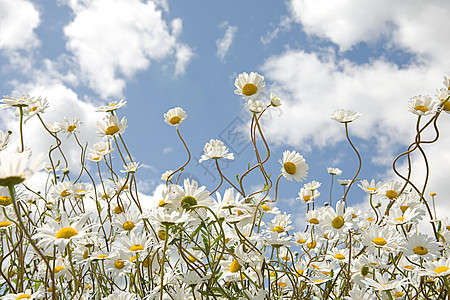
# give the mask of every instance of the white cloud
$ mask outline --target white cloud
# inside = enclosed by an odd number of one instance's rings
[[[224,36],[216,41],[217,50],[216,54],[223,63],[225,61],[225,57],[227,54],[233,41],[234,37],[235,34],[238,28],[236,26],[232,26],[225,22],[219,27],[226,27],[226,30]]]
[[[163,154],[173,153],[174,151],[175,150],[171,147],[166,147],[162,150]]]
[[[443,0],[433,0],[429,1],[411,0],[406,6],[404,2],[384,0],[376,1],[342,0],[335,1],[319,0],[291,0],[290,7],[296,21],[302,25],[305,32],[310,35],[315,35],[329,40],[339,46],[342,51],[348,50],[360,42],[376,42],[382,37],[388,39],[390,44],[415,53],[427,53],[436,57],[445,55],[446,51],[450,45],[450,41],[446,38],[448,25],[447,18],[450,7],[450,2]]]
[[[120,96],[126,84],[126,80],[130,78],[138,72],[148,68],[152,60],[159,61],[172,56],[176,56],[175,69],[175,74],[181,74],[185,71],[185,67],[192,57],[192,50],[186,45],[181,43],[176,39],[182,30],[182,23],[180,19],[175,19],[169,27],[163,18],[161,10],[151,1],[143,2],[136,0],[105,0],[83,1],[72,0],[68,2],[75,14],[74,20],[63,29],[67,39],[66,48],[73,53],[78,61],[82,76],[88,81],[89,86],[103,97],[114,96]]]
[[[267,33],[266,36],[260,38],[260,40],[262,44],[266,45],[270,44],[273,40],[277,38],[280,33],[281,32],[285,32],[291,30],[291,25],[294,19],[289,16],[282,16],[280,21],[278,25],[274,30]]]
[[[33,31],[40,25],[40,16],[38,11],[34,5],[31,2],[23,0],[16,0],[12,1],[8,0],[0,0],[0,49],[8,50],[31,49],[39,45],[39,41]]]

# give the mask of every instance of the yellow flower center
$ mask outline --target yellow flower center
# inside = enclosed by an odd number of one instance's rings
[[[72,237],[79,234],[78,233],[75,229],[74,229],[70,227],[65,227],[63,228],[62,228],[57,232],[56,237],[58,239],[62,239],[62,238],[66,239],[70,239]]]
[[[188,259],[190,262],[194,262],[198,260],[194,257],[192,256],[189,256]]]
[[[93,287],[89,285],[86,285],[85,288],[87,290],[92,290]]]
[[[316,218],[312,218],[308,221],[311,223],[316,225],[320,223],[318,219]]]
[[[143,246],[139,244],[131,246],[129,250],[132,251],[137,251],[144,250]]]
[[[62,196],[60,197],[66,197],[70,195],[70,192],[66,189],[62,191],[60,195]]]
[[[124,223],[122,227],[123,227],[123,229],[128,231],[133,229],[135,226],[135,225],[132,221],[128,221]]]
[[[433,192],[428,195],[432,197],[438,195],[434,192]]]
[[[399,298],[403,296],[404,294],[405,293],[398,291],[400,292],[396,292],[392,295],[396,298]]]
[[[114,264],[114,267],[117,269],[121,269],[125,267],[125,264],[123,260],[119,259],[117,259]]]
[[[101,198],[104,199],[108,199],[110,197],[109,194],[103,194]]]
[[[1,222],[0,223],[0,228],[2,228],[10,226],[12,223],[8,221],[3,221]]]
[[[303,275],[304,271],[303,269],[298,269],[297,271],[297,275],[298,277],[302,275]]]
[[[421,112],[425,113],[430,110],[425,106],[421,105],[417,105],[419,106],[415,106],[414,109],[417,111],[423,111]]]
[[[79,194],[82,193],[86,193],[86,190],[82,189],[78,190],[75,192]]]
[[[376,188],[370,187],[366,189],[369,191],[375,192],[378,190]]]
[[[181,117],[177,116],[174,116],[170,118],[169,123],[173,124],[171,125],[175,125],[179,124],[180,120],[181,122]]]
[[[23,295],[19,295],[16,299],[17,300],[23,299],[27,299],[31,298],[31,295],[27,294],[21,294]]]
[[[55,268],[54,273],[56,274],[60,272],[66,268],[62,266],[58,266],[56,267]]]
[[[343,227],[345,222],[343,218],[344,217],[339,216],[335,218],[334,218],[332,222],[332,226],[336,229],[339,229]]]
[[[31,107],[30,112],[34,112],[35,111],[38,109],[38,106],[36,106],[32,108]]]
[[[317,243],[314,241],[313,241],[309,243],[308,242],[307,246],[310,250],[311,249],[315,248]]]
[[[386,197],[390,198],[388,199],[393,199],[398,197],[398,193],[394,190],[389,190],[387,191],[386,192]]]
[[[397,221],[403,222],[405,218],[404,217],[400,217],[398,218],[394,219]]]
[[[303,244],[307,241],[303,239],[299,239],[296,241],[300,244]]]
[[[0,205],[5,206],[6,206],[12,203],[12,199],[10,197],[6,196],[0,196]]]
[[[413,252],[418,255],[424,255],[428,254],[428,249],[425,247],[421,246],[417,246],[413,248]]]
[[[242,89],[242,94],[249,96],[254,95],[257,91],[257,86],[255,84],[251,83],[246,83]]]
[[[402,205],[404,206],[400,206],[400,208],[402,212],[402,213],[406,213],[405,212],[409,207],[410,206]]]
[[[273,228],[273,232],[276,232],[281,233],[285,231],[283,227],[279,226],[277,226]]]
[[[147,268],[150,266],[150,258],[148,257],[144,259],[143,264],[144,267]]]
[[[88,250],[85,250],[83,254],[83,258],[86,259],[90,256],[89,255]]]
[[[437,268],[433,271],[436,273],[440,274],[449,270],[450,268],[446,266],[441,266]]]
[[[369,271],[369,267],[364,265],[361,269],[361,272],[360,272],[363,277],[364,275],[364,277],[368,275]]]
[[[120,131],[119,127],[115,126],[116,125],[111,125],[113,126],[109,126],[105,131],[105,134],[108,135],[114,135],[116,133]]]
[[[76,128],[76,126],[74,125],[70,125],[67,127],[67,131],[69,132],[73,132]]]
[[[446,102],[445,102],[443,106],[443,110],[446,111],[450,111],[450,100]],[[442,102],[446,100],[445,99],[441,99]]]
[[[413,270],[415,269],[411,266],[407,265],[407,266],[402,267],[409,270]]]
[[[334,254],[334,258],[341,260],[345,259],[345,256],[343,254],[339,253],[335,255]]]
[[[283,282],[278,282],[278,285],[282,287],[287,287],[287,284]]]
[[[235,273],[239,271],[242,267],[239,263],[238,260],[233,260],[235,261],[231,262],[229,270],[230,272]]]
[[[261,208],[265,211],[270,211],[270,210],[269,206],[265,205],[261,205]]]
[[[372,222],[374,221],[374,218],[369,217],[368,219],[367,217],[367,221]]]
[[[136,256],[132,256],[129,260],[130,262],[134,262],[135,259],[136,261]]]
[[[159,207],[162,207],[166,204],[164,199],[162,199],[158,204]]]
[[[104,254],[100,254],[96,257],[102,259],[104,258],[107,258],[108,256]]]
[[[158,230],[158,236],[161,240],[165,240],[167,236],[166,232],[164,230],[160,230],[159,232]]]
[[[180,202],[182,208],[188,210],[193,206],[197,205],[198,202],[197,201],[195,197],[191,196],[188,195],[188,196],[183,197]]]
[[[303,196],[303,198],[304,201],[308,201],[312,198],[311,197],[310,195],[307,195]]]
[[[292,175],[296,173],[296,165],[292,162],[285,162],[283,166],[285,170],[288,174]]]
[[[378,237],[376,238],[374,238],[372,242],[379,246],[383,246],[387,244],[387,242],[384,238]]]
[[[313,282],[317,283],[321,283],[324,281],[322,279],[318,279]]]
[[[114,209],[115,214],[119,214],[123,212],[124,212],[123,208],[119,206],[116,206]]]

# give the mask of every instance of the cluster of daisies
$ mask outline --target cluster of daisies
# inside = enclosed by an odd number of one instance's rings
[[[45,124],[44,114],[49,105],[47,100],[26,95],[20,98],[4,97],[0,109],[13,107],[20,123],[19,144],[14,146],[11,131],[0,131],[0,283],[1,299],[95,299],[126,300],[149,299],[391,299],[444,299],[450,296],[449,279],[450,273],[450,221],[438,219],[430,208],[437,194],[425,195],[409,182],[362,180],[356,178],[337,181],[344,187],[340,201],[317,205],[316,201],[321,195],[322,182],[314,181],[306,182],[298,193],[298,206],[306,206],[305,225],[296,229],[294,216],[281,211],[277,206],[280,180],[300,182],[307,180],[309,167],[303,156],[295,151],[285,150],[279,160],[281,168],[275,182],[264,168],[270,157],[267,144],[257,146],[256,137],[263,134],[258,123],[266,110],[282,105],[279,98],[274,92],[265,97],[266,86],[263,76],[254,72],[239,74],[235,82],[235,94],[243,97],[245,105],[253,114],[250,136],[255,146],[258,164],[246,167],[246,172],[230,180],[219,168],[218,160],[235,159],[221,140],[212,139],[204,145],[204,153],[199,161],[214,160],[220,177],[220,185],[210,190],[191,179],[179,180],[190,159],[177,169],[164,172],[161,177],[164,187],[159,200],[151,205],[144,205],[137,187],[140,164],[133,160],[123,138],[128,120],[118,117],[118,110],[126,104],[125,100],[111,102],[96,109],[105,115],[97,124],[98,142],[86,148],[77,140],[82,124],[78,118]],[[23,123],[37,115],[45,130],[55,141],[46,155],[32,154],[23,137]],[[445,77],[445,88],[439,90],[436,99],[426,96],[413,97],[408,103],[408,108],[420,117],[433,114],[436,119],[442,110],[450,111],[448,103],[450,79]],[[75,139],[80,146],[81,160],[78,173],[74,175],[61,146],[68,139]],[[179,106],[168,111],[164,116],[164,122],[175,128],[184,145],[179,127],[187,118],[186,112]],[[369,209],[365,212],[348,205],[348,191],[352,186],[365,192]],[[261,172],[264,188],[250,193],[245,190],[244,180],[251,172]],[[346,126],[362,115],[349,110],[337,110],[330,117]],[[25,181],[34,175],[41,178],[42,188],[36,191],[30,189]],[[339,168],[326,168],[332,179],[343,174]],[[424,227],[433,230],[430,234],[422,233]],[[116,165],[124,165],[119,173]]]

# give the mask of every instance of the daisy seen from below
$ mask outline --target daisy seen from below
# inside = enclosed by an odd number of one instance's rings
[[[92,234],[88,232],[92,227],[92,225],[85,225],[86,221],[90,215],[86,214],[82,215],[78,220],[71,222],[70,221],[66,213],[63,212],[61,215],[60,223],[48,217],[47,223],[40,227],[36,229],[37,233],[33,235],[33,239],[41,239],[37,244],[39,246],[49,247],[53,245],[57,246],[59,251],[64,251],[65,248],[70,242],[82,239],[86,236]]]
[[[381,182],[376,183],[374,179],[372,179],[370,183],[366,180],[361,180],[359,185],[358,183],[358,185],[363,191],[369,194],[376,194],[378,191],[383,185],[383,183]]]
[[[437,105],[437,101],[431,97],[427,95],[423,96],[424,95],[419,95],[411,98],[408,102],[407,106],[408,110],[417,115],[421,116],[425,116],[431,114],[433,114]]]
[[[262,112],[266,107],[266,106],[262,101],[249,99],[247,103],[246,104],[247,108],[253,113],[258,114]]]
[[[96,123],[98,131],[97,131],[100,137],[112,137],[118,134],[120,134],[124,132],[127,127],[127,120],[124,116],[120,122],[117,116],[115,115],[110,115],[104,117],[102,122],[98,122]]]
[[[44,296],[42,291],[38,291],[33,293],[31,289],[27,289],[23,292],[22,292],[15,294],[11,293],[6,295],[1,298],[3,300],[14,300],[25,299],[30,300],[39,299]]]
[[[421,258],[423,259],[430,260],[434,259],[438,254],[439,256],[439,251],[443,248],[441,244],[437,243],[433,238],[429,237],[425,234],[419,232],[408,236],[408,240],[401,245],[401,249],[408,258],[414,260]]]
[[[287,180],[292,181],[292,178],[299,182],[307,178],[308,171],[309,167],[306,162],[302,155],[301,155],[295,151],[290,151],[288,150],[283,152],[283,159],[280,159],[279,162],[282,166],[281,170],[282,174]]]
[[[332,175],[340,175],[342,174],[342,170],[338,168],[327,167],[327,172]]]
[[[138,233],[134,231],[131,231],[129,235],[122,235],[118,237],[118,242],[122,244],[121,250],[122,249],[125,251],[129,251],[133,253],[139,253],[149,248],[153,243],[151,238],[144,233]]]
[[[0,154],[0,186],[9,186],[19,184],[23,182],[39,171],[44,168],[44,154],[42,153],[38,155],[29,163],[29,159],[31,155],[31,151],[25,150],[27,151],[21,152],[8,153],[2,152]]]
[[[242,95],[245,100],[251,99],[252,100],[256,99],[260,97],[262,92],[265,91],[265,86],[264,77],[255,72],[251,72],[250,74],[244,73],[239,74],[235,81],[236,90],[233,92],[237,95]]]
[[[200,205],[212,207],[215,203],[213,198],[209,196],[209,192],[205,190],[205,186],[198,187],[198,183],[194,180],[184,179],[184,188],[180,186],[176,185],[172,185],[172,189],[173,193],[167,198],[167,203],[176,208],[179,207],[186,210],[190,210],[192,206]]]
[[[126,105],[127,101],[126,101],[123,99],[119,100],[121,101],[112,101],[107,105],[100,106],[96,108],[96,112],[112,112]]]
[[[450,100],[448,100],[448,99],[450,95],[449,90],[443,88],[439,90],[438,90],[436,95],[439,102],[439,104],[446,113],[450,113]]]
[[[320,196],[320,192],[313,190],[308,189],[303,187],[304,188],[301,188],[299,193],[298,194],[299,197],[295,198],[301,200],[305,203],[308,203],[313,201]]]
[[[450,275],[450,259],[446,258],[441,258],[440,260],[436,261],[429,262],[425,262],[423,270],[419,272],[419,275],[424,276],[441,277],[445,277],[449,275]]]
[[[204,153],[199,161],[199,163],[209,159],[216,159],[223,158],[232,160],[235,158],[234,157],[233,153],[228,153],[228,149],[226,147],[223,142],[217,139],[211,139],[210,142],[206,143],[204,147]]]
[[[27,95],[22,95],[21,98],[15,98],[8,96],[4,96],[1,102],[5,103],[0,105],[0,109],[2,109],[8,107],[26,107],[31,103],[33,102],[33,98],[30,95],[26,94]]]
[[[62,131],[68,134],[67,137],[71,137],[69,136],[74,133],[79,132],[79,128],[82,124],[82,122],[77,117],[73,117],[72,120],[70,120],[65,117],[64,116],[64,120],[62,124]]]
[[[341,123],[349,123],[357,119],[361,116],[363,116],[358,112],[357,112],[350,110],[338,109],[340,110],[336,110],[331,116],[331,119],[335,120]]]
[[[281,105],[281,101],[279,97],[274,93],[271,92],[270,94],[271,104],[272,106],[277,107]]]
[[[345,203],[339,200],[336,204],[336,210],[329,206],[327,208],[324,213],[323,222],[320,223],[321,230],[326,234],[329,234],[331,238],[337,236],[340,238],[346,238],[347,232],[351,229],[353,225],[352,218],[352,213],[350,209],[345,210]]]
[[[181,108],[180,107],[176,107],[171,109],[165,114],[164,115],[164,121],[168,124],[177,128],[178,128],[178,125],[182,124],[187,117],[187,115],[185,111]]]
[[[28,106],[24,107],[22,112],[24,117],[24,124],[32,117],[37,114],[42,113],[44,113],[47,108],[49,107],[49,103],[47,99],[45,97],[44,99],[40,98],[41,97],[35,98],[33,97],[29,103]],[[16,115],[19,116],[19,114],[16,110]]]
[[[4,150],[8,146],[11,141],[11,131],[3,132],[1,129],[0,131],[0,151]]]
[[[378,254],[383,253],[382,251],[392,252],[398,249],[399,238],[394,228],[390,226],[381,227],[374,223],[368,230],[361,229],[362,237],[362,242],[367,248],[368,253]]]

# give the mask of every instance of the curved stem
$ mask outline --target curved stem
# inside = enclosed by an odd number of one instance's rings
[[[348,186],[342,199],[343,199],[343,202],[346,203],[346,197],[352,185],[355,181],[361,169],[362,163],[361,157],[355,146],[353,144],[350,139],[348,129],[348,123],[345,123],[345,127],[346,135],[348,141],[353,149],[357,155],[359,164],[358,169],[349,185]]]

